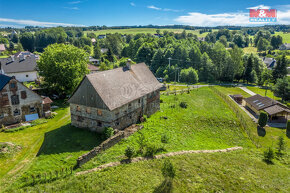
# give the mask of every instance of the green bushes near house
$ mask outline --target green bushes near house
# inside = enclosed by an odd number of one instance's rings
[[[134,147],[130,146],[127,146],[126,150],[125,148],[125,156],[129,159],[130,159],[134,156],[135,152],[135,151]]]
[[[261,110],[259,117],[258,123],[261,128],[262,126],[262,128],[266,126],[268,120],[268,116],[266,112],[262,111]]]

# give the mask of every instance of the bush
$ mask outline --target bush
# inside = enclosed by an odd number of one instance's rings
[[[188,106],[186,102],[180,102],[179,106],[182,108],[187,108],[187,106]]]
[[[147,144],[145,148],[145,152],[144,156],[147,157],[152,157],[157,153],[158,149],[158,147],[154,144]]]
[[[286,144],[284,139],[281,135],[279,138],[279,140],[277,144],[277,151],[276,155],[280,157],[284,156],[283,155],[283,152],[286,148]]]
[[[114,135],[114,129],[111,127],[107,128],[106,127],[103,133],[104,138],[107,139]]]
[[[287,120],[286,131],[288,133],[290,133],[290,120]]]
[[[130,159],[134,156],[135,152],[135,151],[134,147],[128,146],[127,147],[125,150],[125,156],[129,159]]]
[[[145,148],[146,140],[144,134],[141,132],[140,132],[137,138],[137,142],[139,146],[139,153],[143,154],[144,146]]]
[[[169,141],[169,136],[168,138],[167,134],[163,134],[161,137],[161,142],[164,143],[168,143]]]
[[[273,163],[274,156],[274,152],[272,148],[270,147],[265,151],[264,152],[264,161],[266,161],[268,163]]]
[[[260,114],[258,122],[259,126],[263,128],[264,127],[266,126],[268,120],[268,116],[265,112],[261,111],[263,112],[260,112]]]
[[[163,101],[164,100],[160,99],[160,103],[163,103]]]
[[[163,164],[161,171],[162,171],[162,176],[163,174],[164,178],[169,178],[173,179],[175,176],[175,169],[173,165],[169,159],[166,159]]]

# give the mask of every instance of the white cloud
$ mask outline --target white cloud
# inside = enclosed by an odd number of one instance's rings
[[[249,13],[247,12],[242,12],[224,13],[212,14],[208,14],[197,12],[191,12],[187,14],[189,15],[180,16],[175,19],[178,23],[195,26],[222,26],[226,25],[239,26],[245,26],[265,24],[290,24],[290,9],[286,10],[281,11],[277,10],[277,22],[250,22],[249,19]],[[270,7],[268,6],[260,5],[253,8],[265,6],[266,7]]]
[[[159,8],[153,5],[149,6],[147,6],[147,8],[157,10],[161,10],[161,8]]]
[[[147,8],[161,11],[165,11],[170,12],[168,11],[173,12],[181,12],[184,10],[180,10],[165,8],[160,8],[153,5],[149,6],[147,6]]]
[[[130,5],[134,7],[137,5],[133,2],[131,2]]]
[[[23,25],[36,26],[48,27],[61,26],[83,26],[85,25],[80,25],[64,23],[49,22],[45,22],[30,20],[21,20],[5,18],[0,18],[0,22],[12,23],[17,24]]]
[[[269,9],[272,7],[263,5],[258,5],[258,6],[246,8],[249,9]]]
[[[68,4],[78,4],[82,2],[83,1],[70,1],[72,2],[68,2]]]
[[[80,9],[77,7],[64,7],[65,9],[78,10]]]

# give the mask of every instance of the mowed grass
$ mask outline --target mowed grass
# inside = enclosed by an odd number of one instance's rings
[[[154,114],[144,123],[144,127],[141,131],[144,135],[148,143],[152,143],[160,147],[163,147],[161,143],[161,136],[165,134],[169,137],[169,142],[164,145],[164,148],[168,152],[172,152],[184,150],[215,149],[226,148],[236,146],[251,147],[253,146],[241,128],[239,121],[228,106],[208,87],[204,87],[190,92],[190,94],[185,93],[181,95],[169,95],[171,96],[162,95],[161,111]],[[127,146],[132,146],[136,149],[138,149],[138,144],[137,142],[139,133],[134,134],[113,147],[98,155],[93,159],[84,165],[78,170],[86,170],[108,162],[116,161],[124,159],[124,152]],[[187,109],[179,107],[179,102],[185,102],[189,105]],[[171,108],[174,104],[176,108]],[[158,153],[164,153],[164,151]]]
[[[148,33],[152,34],[156,34],[156,30],[160,30],[160,33],[164,33],[162,32],[165,31],[165,30],[171,32],[177,33],[181,33],[185,30],[183,29],[170,29],[166,28],[162,29],[152,28],[131,28],[127,29],[112,29],[93,31],[84,31],[85,34],[90,33],[94,33],[97,35],[103,35],[111,33],[112,34],[116,33],[125,34],[135,34],[142,33],[146,34]],[[192,33],[198,36],[199,37],[204,37],[206,36],[208,32],[200,34],[199,31],[200,30],[186,30],[187,33]]]
[[[241,151],[225,153],[203,154],[191,154],[172,157],[168,158],[173,164],[176,170],[176,177],[173,179],[171,188],[172,192],[290,192],[289,181],[289,167],[275,163],[274,165],[268,165],[262,161],[262,153],[255,151]],[[99,172],[95,172],[79,176],[72,176],[49,183],[36,185],[33,187],[24,187],[21,191],[28,192],[113,192],[161,192],[162,186],[164,179],[161,172],[162,166],[164,159],[152,160],[139,162],[106,169]],[[15,187],[7,191],[11,192],[19,192],[19,188]]]
[[[11,157],[5,158],[0,158],[0,190],[8,184],[10,184],[18,177],[22,176],[24,171],[26,171],[24,175],[28,175],[32,174],[58,170],[62,168],[71,167],[75,165],[77,157],[83,154],[99,144],[101,141],[100,137],[96,134],[88,131],[73,127],[70,124],[70,114],[68,106],[64,104],[64,106],[55,111],[58,113],[55,118],[48,120],[47,123],[32,127],[13,133],[0,133],[0,142],[11,142],[21,146],[22,148],[20,151]]]
[[[290,33],[279,32],[275,32],[274,36],[275,35],[280,35],[283,39],[283,43],[290,43]]]
[[[257,52],[257,47],[246,47],[244,48],[243,49],[244,53],[249,54],[253,53],[254,54],[258,53]]]

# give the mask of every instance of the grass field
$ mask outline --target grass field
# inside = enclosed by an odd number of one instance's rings
[[[273,165],[268,165],[262,161],[262,156],[259,152],[253,151],[240,151],[238,152],[207,154],[194,154],[178,156],[169,158],[173,164],[176,170],[176,176],[172,182],[171,190],[174,192],[290,192],[289,181],[289,167],[276,163]],[[39,184],[33,187],[24,187],[23,192],[102,192],[162,192],[162,185],[164,182],[161,171],[163,160],[151,160],[142,162],[124,165],[80,176],[71,176],[60,180],[45,184]]]
[[[179,33],[183,32],[183,29],[165,29],[147,28],[130,28],[128,29],[110,29],[106,30],[90,31],[86,31],[84,32],[85,34],[90,33],[94,33],[97,35],[106,34],[111,33],[111,34],[115,33],[128,34],[132,34],[143,33],[148,34],[146,33],[155,34],[156,32],[156,30],[160,30],[160,31],[162,34],[164,30],[166,30],[170,32]],[[187,33],[192,33],[198,36],[199,37],[204,37],[206,36],[208,32],[200,34],[199,31],[200,30],[186,30]]]
[[[161,110],[153,115],[144,123],[144,127],[141,131],[145,137],[147,143],[162,147],[160,153],[187,150],[210,149],[219,149],[237,146],[242,146],[245,150],[241,152],[235,152],[223,154],[178,156],[170,158],[176,167],[177,171],[177,176],[173,183],[174,190],[178,192],[199,191],[238,191],[243,187],[245,191],[287,191],[287,173],[289,169],[283,163],[289,163],[288,158],[283,162],[275,162],[275,165],[266,165],[262,160],[262,150],[267,147],[275,145],[278,137],[285,134],[285,130],[274,128],[266,128],[267,133],[265,137],[259,136],[259,142],[263,148],[257,150],[241,127],[240,121],[227,104],[207,86],[193,91],[189,94],[162,96]],[[13,133],[0,133],[0,141],[9,141],[20,145],[24,148],[12,158],[0,161],[0,187],[5,187],[7,192],[19,192],[20,188],[25,191],[56,192],[133,192],[152,192],[162,183],[163,179],[160,172],[162,160],[153,160],[107,169],[101,172],[80,176],[71,176],[48,183],[29,186],[18,177],[34,174],[44,173],[66,167],[73,166],[78,156],[88,151],[101,142],[99,135],[70,126],[69,108],[66,106],[57,110],[58,115],[44,124]],[[124,151],[128,145],[138,149],[138,138],[141,132],[137,132],[99,155],[75,171],[81,171],[93,168],[108,162],[119,161],[125,158]],[[240,93],[246,96],[240,88],[226,87],[217,87],[226,93],[235,94]],[[165,144],[161,143],[161,135],[167,135],[170,141]],[[179,102],[185,102],[189,105],[186,109],[179,107]],[[290,140],[286,138],[287,148],[289,148]],[[252,128],[253,132],[257,134],[256,128]]]
[[[244,53],[250,53],[248,54],[253,53],[257,53],[257,48],[255,47],[246,47],[244,48],[243,49]]]
[[[274,35],[280,35],[283,39],[283,43],[290,43],[290,33],[277,32],[276,31]]]

